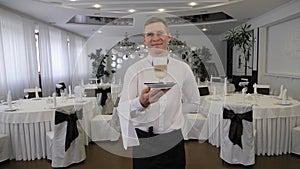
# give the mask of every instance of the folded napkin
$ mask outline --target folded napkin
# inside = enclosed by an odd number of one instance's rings
[[[246,100],[245,96],[246,97],[247,88],[245,86],[242,90],[242,99],[243,105],[245,102],[245,98]]]
[[[280,93],[278,97],[278,98],[282,99],[283,95],[283,91],[284,87],[282,84],[280,87]]]
[[[56,97],[56,93],[55,92],[52,94],[53,98],[53,107],[55,108],[57,105]]]
[[[13,108],[12,107],[12,102],[11,91],[9,90],[7,94],[7,101],[9,109]]]
[[[81,84],[82,88],[84,85],[84,81],[85,80],[81,79]]]
[[[254,94],[257,94],[257,84],[255,82],[253,86],[254,90]]]
[[[227,94],[227,78],[225,78],[224,81],[224,96],[228,95]]]
[[[286,87],[283,91],[282,96],[282,104],[287,104],[287,100],[288,96],[287,94],[287,90]]]
[[[38,89],[37,85],[35,88],[35,98],[39,98]]]
[[[70,84],[68,88],[69,92],[68,90],[69,96],[70,98],[72,94],[72,91],[71,86]]]

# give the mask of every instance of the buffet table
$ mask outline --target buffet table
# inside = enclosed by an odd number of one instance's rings
[[[227,104],[248,104],[253,105],[253,110],[255,142],[255,149],[257,155],[279,155],[283,154],[290,153],[291,145],[291,132],[292,128],[300,124],[300,102],[291,98],[288,99],[288,104],[282,105],[280,100],[276,96],[264,95],[249,95],[249,94],[245,96],[245,101],[243,102],[242,94],[231,94],[225,97],[216,99],[212,99],[212,95],[206,96],[202,96],[201,101],[202,113],[206,114],[208,119],[208,123],[209,137],[208,141],[213,145],[220,147],[220,136],[221,126],[222,120],[223,106]]]
[[[47,154],[46,149],[46,132],[52,131],[54,124],[54,115],[55,109],[53,109],[53,104],[49,98],[43,98],[39,99],[33,98],[33,99],[13,101],[13,107],[17,109],[8,110],[8,105],[4,104],[0,105],[0,133],[9,134],[10,159],[23,160],[32,160],[37,159],[46,158]],[[90,134],[90,120],[95,116],[96,108],[96,98],[83,98],[83,100],[75,101],[75,98],[57,98],[57,107],[74,105],[79,106],[83,106],[83,119],[79,121],[81,122],[82,126],[86,133],[86,144],[88,144],[88,137]]]

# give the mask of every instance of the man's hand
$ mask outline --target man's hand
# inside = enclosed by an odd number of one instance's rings
[[[143,89],[139,100],[140,100],[141,105],[146,108],[147,107],[152,103],[154,103],[158,101],[160,97],[164,95],[166,92],[170,90],[171,89],[152,89],[152,91],[150,87],[146,87],[148,88]]]
[[[145,87],[147,88],[143,89],[141,94],[139,100],[142,106],[146,108],[147,107],[150,105],[149,98],[150,89],[152,88],[149,87]]]

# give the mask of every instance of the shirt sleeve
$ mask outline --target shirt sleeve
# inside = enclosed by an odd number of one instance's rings
[[[138,75],[137,71],[135,71],[130,67],[125,74],[124,78],[123,87],[121,95],[120,102],[118,108],[121,131],[124,149],[127,149],[127,147],[135,146],[139,145],[138,137],[137,136],[133,123],[132,118],[139,115],[139,114],[143,114],[145,109],[140,103],[139,99],[138,84]]]
[[[200,96],[196,81],[194,76],[193,73],[189,67],[188,66],[185,72],[185,77],[186,77],[183,84],[183,90],[182,88],[183,94],[183,105],[182,109],[183,113],[198,112],[200,112]]]

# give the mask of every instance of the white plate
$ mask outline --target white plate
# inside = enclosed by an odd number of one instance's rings
[[[172,82],[168,82],[164,83],[143,83],[146,85],[150,87],[150,88],[161,89],[168,89],[173,87],[176,83]]]
[[[209,100],[214,101],[220,101],[222,99],[218,98],[209,98]]]
[[[31,98],[31,100],[41,100],[41,98]]]
[[[86,102],[86,100],[75,100],[76,103],[82,103]]]
[[[8,105],[8,102],[3,102],[3,105]],[[11,104],[15,104],[16,102],[17,101],[12,101]]]
[[[52,106],[45,107],[45,109],[56,109],[58,107],[56,107],[52,105]]]
[[[290,102],[284,103],[280,102],[276,102],[273,104],[278,105],[286,106],[291,105],[293,104]]]
[[[76,97],[74,96],[68,96],[65,98],[70,99],[74,99]]]
[[[18,109],[15,107],[11,107],[13,108],[5,108],[4,111],[8,112],[12,111],[16,111]]]

